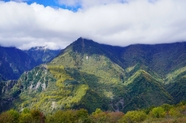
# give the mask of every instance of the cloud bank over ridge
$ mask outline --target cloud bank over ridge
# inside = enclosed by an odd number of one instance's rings
[[[0,45],[7,46],[14,46],[25,49],[35,46],[48,45],[52,48],[63,48],[79,37],[83,37],[95,40],[100,43],[122,46],[126,46],[131,44],[140,43],[152,44],[173,42],[178,41],[186,41],[186,2],[185,0],[150,0],[152,1],[144,0],[103,0],[101,3],[97,0],[87,2],[84,0],[59,0],[59,3],[64,5],[73,7],[80,6],[80,7],[76,12],[62,8],[54,8],[49,6],[45,6],[36,3],[28,4],[24,2],[13,2],[15,1],[6,2],[0,1]]]

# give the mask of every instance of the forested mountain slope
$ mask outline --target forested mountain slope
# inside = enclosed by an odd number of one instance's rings
[[[16,91],[21,92],[14,101],[14,106],[20,110],[26,107],[30,108],[38,108],[45,112],[52,112],[58,109],[77,109],[84,108],[91,112],[95,111],[96,108],[101,108],[102,110],[125,111],[142,108],[146,108],[153,105],[157,106],[166,103],[172,104],[185,99],[185,89],[186,57],[186,43],[161,44],[155,45],[145,45],[139,44],[126,47],[118,47],[100,44],[93,41],[82,38],[79,38],[60,53],[58,56],[48,63],[39,66],[30,71],[24,73],[19,79],[17,84],[10,90],[12,93]]]

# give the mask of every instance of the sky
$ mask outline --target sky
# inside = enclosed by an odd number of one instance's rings
[[[127,46],[133,44],[151,44],[168,43],[186,41],[186,0],[0,0],[0,46],[14,46],[23,49],[28,49],[35,46],[47,46],[52,49],[64,48],[80,37],[91,39],[99,43],[117,46]]]

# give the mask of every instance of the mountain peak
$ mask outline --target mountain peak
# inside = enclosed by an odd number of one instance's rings
[[[73,51],[81,53],[85,53],[85,52],[89,54],[89,52],[96,51],[94,49],[100,46],[99,45],[99,44],[95,42],[92,40],[80,37],[81,38],[79,38],[70,45],[72,47]]]
[[[87,38],[80,37],[76,40],[83,40]]]
[[[94,43],[99,44],[93,41],[93,40],[81,37],[80,37],[72,44],[80,44],[78,43],[82,44],[83,47],[85,44]]]
[[[30,48],[29,50],[45,50],[49,49],[49,46],[45,45],[46,46],[38,46]]]

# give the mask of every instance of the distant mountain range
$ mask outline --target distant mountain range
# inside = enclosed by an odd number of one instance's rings
[[[52,54],[48,53],[45,55],[36,55],[35,51],[38,50],[36,53],[42,54],[38,48],[33,48],[23,53],[34,59],[33,62],[40,63],[45,63],[36,67],[29,71],[24,72],[18,80],[12,87],[8,88],[4,85],[1,86],[3,99],[13,99],[8,107],[13,107],[21,110],[24,108],[38,108],[47,113],[60,109],[70,109],[68,108],[77,109],[84,108],[91,112],[95,111],[96,108],[100,108],[104,110],[122,111],[125,112],[129,110],[146,108],[152,106],[157,106],[166,103],[173,104],[186,99],[186,42],[166,44],[148,45],[138,44],[125,47],[119,47],[101,44],[83,38],[79,38],[65,49],[60,52],[54,59],[48,57]],[[42,60],[40,56],[45,56]],[[47,63],[43,61],[47,59]]]
[[[3,78],[7,80],[14,79],[18,79],[23,72],[26,71],[30,70],[36,66],[41,64],[44,63],[48,62],[52,59],[57,56],[60,51],[61,50],[51,50],[44,47],[34,47],[28,50],[23,51],[14,47],[4,47],[0,46],[0,74]]]
[[[14,47],[0,47],[0,73],[4,78],[5,79],[7,80],[12,79],[18,79],[20,76],[24,71],[32,69],[36,64],[36,62],[24,52]]]
[[[32,58],[33,58],[38,65],[41,64],[49,62],[51,60],[58,55],[61,50],[52,50],[47,48],[49,47],[45,46],[42,46],[38,47],[33,47],[28,50],[23,51],[25,52]]]

